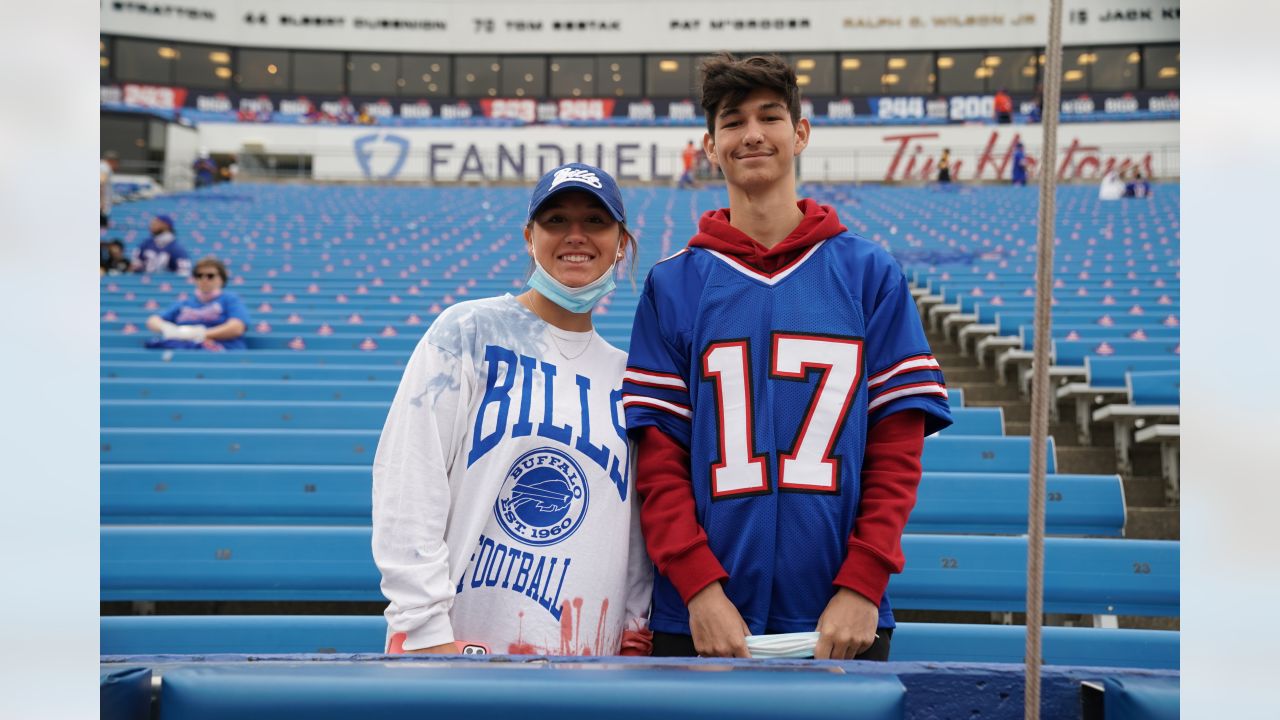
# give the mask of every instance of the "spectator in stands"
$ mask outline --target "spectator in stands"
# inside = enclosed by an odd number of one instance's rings
[[[1026,154],[1021,140],[1015,142],[1012,157],[1011,184],[1015,186],[1025,186],[1027,181]]]
[[[1146,198],[1150,193],[1150,185],[1144,177],[1140,169],[1135,166],[1124,171],[1125,181],[1123,197],[1128,198]]]
[[[593,307],[614,288],[615,267],[635,252],[619,189],[608,173],[588,165],[570,162],[544,175],[532,192],[524,235],[533,267],[527,292],[453,304],[435,320],[411,357],[385,423],[373,463],[373,551],[387,599],[388,651],[452,654],[469,645],[515,654],[648,654],[647,618],[653,574],[639,531],[627,436],[618,407],[626,355],[593,331]],[[562,634],[562,628],[582,628],[582,636]]]
[[[1113,169],[1106,172],[1100,184],[1098,196],[1100,200],[1107,201],[1118,200],[1124,197],[1126,186],[1125,182],[1120,178],[1119,173]]]
[[[1136,198],[1146,198],[1151,196],[1151,186],[1147,178],[1140,169],[1135,167],[1134,170],[1134,179],[1133,183],[1134,189],[1133,196]]]
[[[994,96],[994,108],[997,124],[1010,124],[1012,120],[1013,103],[1011,98],[1005,90],[1001,87]]]
[[[191,272],[191,260],[186,250],[177,240],[175,234],[175,223],[171,215],[161,214],[153,217],[149,225],[151,236],[135,252],[131,267],[134,272],[172,272],[182,276],[188,276]]]
[[[1033,100],[1030,108],[1027,113],[1027,122],[1031,124],[1037,124],[1041,122],[1042,111],[1041,110],[1041,103],[1040,99]]]
[[[924,436],[951,424],[944,386],[902,271],[881,246],[848,231],[832,208],[797,195],[796,159],[810,142],[810,124],[801,115],[796,72],[778,56],[743,58],[722,52],[703,61],[699,83],[707,125],[703,150],[725,173],[730,208],[705,212],[688,247],[652,267],[636,310],[623,392],[627,428],[637,443],[636,481],[645,541],[657,568],[652,619],[654,656],[745,656],[778,651],[776,634],[816,632],[805,650],[818,659],[887,659],[894,620],[883,595],[891,574],[903,569],[901,536],[919,484]]]
[[[216,162],[210,157],[209,152],[205,149],[201,149],[197,158],[193,164],[193,168],[196,188],[208,187],[214,183],[218,170]]]
[[[100,228],[104,230],[110,227],[109,219],[113,203],[113,183],[114,173],[119,159],[114,151],[107,151],[103,156],[100,162]]]
[[[946,186],[951,183],[951,167],[950,152],[949,148],[944,148],[938,163],[938,171],[937,180],[941,185]]]
[[[699,153],[694,144],[694,140],[689,140],[681,155],[682,165],[683,169],[678,181],[678,188],[696,188],[697,184],[694,175],[696,160]]]
[[[125,253],[125,247],[122,241],[117,238],[101,244],[100,251],[100,275],[119,275],[129,272],[131,264]]]
[[[148,342],[146,347],[159,348],[219,350],[245,349],[246,345],[244,337],[250,322],[250,318],[242,302],[235,293],[224,290],[228,277],[228,270],[217,257],[207,256],[197,262],[194,271],[195,290],[193,295],[177,302],[162,314],[149,316],[145,327],[161,336]]]

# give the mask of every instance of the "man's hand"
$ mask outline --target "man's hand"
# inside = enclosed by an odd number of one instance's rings
[[[841,587],[829,602],[819,619],[816,629],[820,634],[815,650],[814,659],[851,659],[868,649],[875,641],[879,614],[878,607],[863,596],[847,588]]]
[[[690,629],[696,651],[702,657],[750,657],[746,645],[745,638],[750,632],[737,609],[726,596],[720,583],[715,581],[693,596],[688,603]]]

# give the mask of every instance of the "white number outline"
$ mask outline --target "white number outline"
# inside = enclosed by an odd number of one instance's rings
[[[814,370],[821,372],[818,385],[807,406],[804,417],[789,450],[777,449],[778,460],[775,464],[779,491],[827,494],[840,494],[839,471],[841,459],[830,454],[845,425],[864,373],[863,362],[864,339],[857,337],[781,331],[774,331],[770,339],[769,378],[806,383]],[[748,339],[713,341],[707,345],[701,356],[702,378],[712,382],[716,396],[717,441],[719,458],[710,469],[712,499],[772,493],[769,453],[755,453],[754,448],[754,421],[751,365]],[[804,452],[811,440],[810,425],[820,404],[832,402],[828,382],[836,368],[831,362],[800,360],[798,369],[779,370],[779,342],[788,340],[818,342],[852,346],[856,348],[852,374],[848,388],[839,399],[840,405],[830,432],[823,440],[820,464],[830,467],[829,485],[825,487],[814,483],[786,483],[785,467],[799,457],[813,455],[812,451]],[[726,371],[741,367],[744,417],[730,417],[726,423]],[[743,449],[736,463],[726,449],[726,424],[742,427]],[[736,468],[732,473],[753,474],[757,471],[741,469],[758,466],[759,481],[737,481],[732,488],[720,490],[725,468]],[[723,356],[728,348],[735,351],[727,361],[717,361],[712,355]]]
[[[710,467],[712,498],[718,498],[768,494],[772,492],[767,454],[754,452],[754,434],[749,339],[716,341],[708,345],[701,355],[702,378],[713,380],[716,397],[716,414],[719,460]],[[730,463],[731,454],[726,450],[726,414],[724,369],[733,369],[730,365],[723,369],[712,369],[713,356],[736,348],[743,386],[745,412],[741,418],[731,418],[732,424],[741,426],[744,449],[742,456],[747,459],[739,463]],[[754,473],[750,466],[758,466],[759,480],[735,483],[736,487],[720,490],[720,477],[730,472],[743,474]],[[730,482],[726,477],[725,484]]]
[[[791,444],[790,450],[784,453],[779,448],[778,475],[778,488],[791,491],[839,494],[840,458],[830,454],[843,429],[863,375],[863,338],[809,333],[778,332],[771,335],[771,378],[807,382],[812,371],[817,370],[821,372],[817,387],[806,409],[804,419]],[[852,372],[848,377],[848,388],[839,399],[840,406],[820,454],[819,464],[829,469],[828,484],[786,482],[787,467],[803,455],[813,454],[804,451],[812,436],[810,432],[812,420],[820,405],[831,403],[834,397],[827,384],[838,370],[843,374],[849,370],[831,363],[803,360],[799,362],[799,370],[785,371],[778,369],[783,352],[779,348],[780,342],[786,340],[851,346],[854,353]]]

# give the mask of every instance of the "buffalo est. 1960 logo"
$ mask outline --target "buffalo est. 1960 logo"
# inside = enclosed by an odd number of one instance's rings
[[[515,539],[529,545],[544,546],[556,544],[571,535],[581,524],[588,506],[588,485],[580,467],[567,453],[551,448],[539,448],[526,453],[516,460],[508,471],[494,508],[495,516],[506,533]]]

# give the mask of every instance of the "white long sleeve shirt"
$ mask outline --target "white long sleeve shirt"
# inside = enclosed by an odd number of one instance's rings
[[[373,465],[373,554],[381,573],[389,637],[403,632],[406,651],[456,641],[485,644],[494,653],[573,655],[617,654],[623,631],[646,627],[653,571],[641,537],[620,391],[627,356],[595,333],[566,332],[547,324],[509,295],[457,304],[440,315],[417,346],[407,366],[384,427]]]

